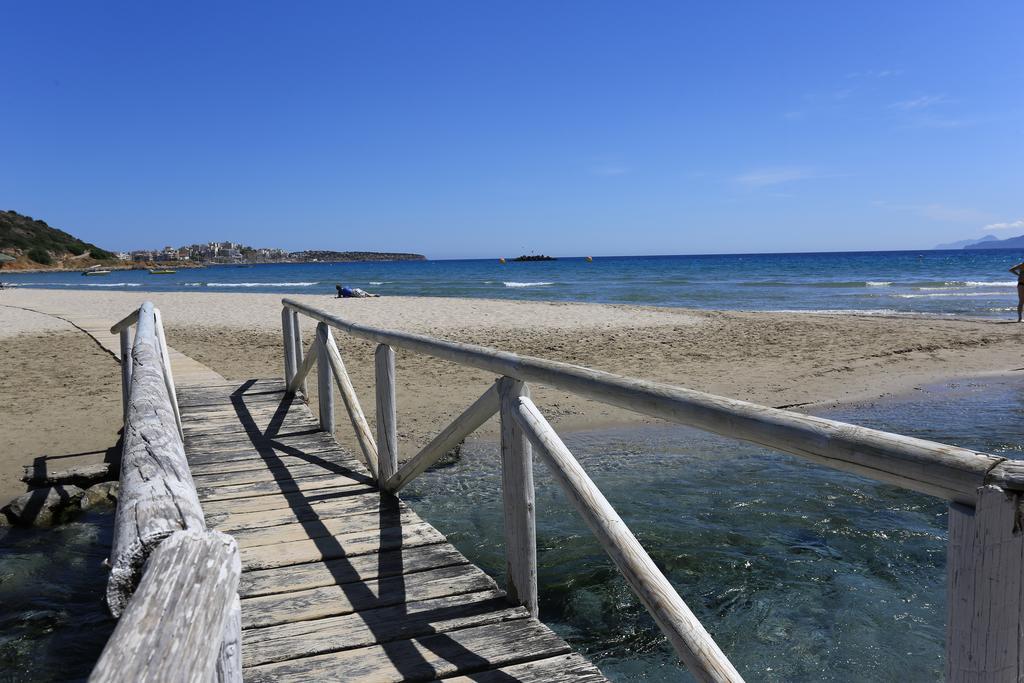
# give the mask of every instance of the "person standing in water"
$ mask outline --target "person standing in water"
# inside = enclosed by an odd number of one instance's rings
[[[1018,278],[1017,286],[1018,302],[1017,310],[1018,314],[1018,323],[1022,322],[1022,314],[1024,314],[1024,262],[1014,265],[1010,270],[1010,272],[1015,274]]]

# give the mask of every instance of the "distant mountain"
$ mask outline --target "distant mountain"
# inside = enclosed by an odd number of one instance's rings
[[[12,211],[0,211],[0,252],[12,257],[12,261],[3,258],[3,268],[10,269],[57,265],[76,267],[83,265],[91,265],[98,261],[110,260],[116,258],[113,254],[94,245],[83,241],[64,231],[49,226],[46,222]]]
[[[982,243],[976,243],[962,247],[965,249],[1024,249],[1024,235],[1003,239],[988,240]]]
[[[967,248],[974,245],[992,241],[998,241],[997,237],[993,235],[987,235],[979,239],[968,239],[937,245],[933,249],[940,250],[950,250]]]

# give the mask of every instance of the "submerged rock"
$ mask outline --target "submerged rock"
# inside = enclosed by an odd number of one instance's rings
[[[80,501],[86,493],[80,488],[73,485],[59,485],[34,490],[17,497],[1,510],[11,522],[20,526],[48,527],[62,522],[74,515],[80,508]]]
[[[92,485],[85,491],[80,503],[81,510],[86,510],[99,506],[111,506],[116,505],[118,499],[119,487],[119,481],[107,481]]]

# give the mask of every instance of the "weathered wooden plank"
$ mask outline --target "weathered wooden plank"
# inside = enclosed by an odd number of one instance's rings
[[[240,549],[244,571],[277,567],[307,562],[313,562],[348,556],[375,553],[401,548],[445,542],[444,536],[426,522],[399,527],[389,527],[365,531],[357,530],[334,536]]]
[[[245,631],[244,658],[249,667],[369,646],[470,627],[524,618],[528,616],[524,608],[509,606],[502,591],[490,591],[442,597],[421,601],[411,600],[404,604],[391,605],[328,618]]]
[[[124,427],[119,500],[116,512],[111,557],[111,570],[107,587],[107,603],[114,616],[120,615],[139,579],[142,566],[149,554],[162,539],[174,532],[186,529],[205,530],[203,513],[194,487],[164,379],[151,304],[147,302],[140,308],[132,354],[132,381],[127,422]]]
[[[216,532],[198,531],[178,531],[165,538],[152,553],[138,588],[128,603],[89,680],[95,683],[121,681],[208,681],[213,677],[235,601],[240,570],[238,550],[232,538]]]
[[[423,520],[410,509],[397,507],[393,509],[382,508],[358,511],[342,516],[317,517],[300,523],[236,530],[232,533],[241,548],[248,549],[266,545],[275,545],[294,541],[311,540],[334,537],[354,531],[365,533],[418,524]],[[374,497],[379,499],[379,494],[370,494]]]
[[[416,546],[381,552],[376,554],[352,556],[320,562],[315,562],[258,570],[248,571],[242,575],[239,592],[243,598],[305,590],[325,586],[339,585],[457,565],[467,564],[468,560],[449,543],[439,543],[434,545]]]
[[[321,587],[281,594],[249,598],[243,601],[243,629],[298,622],[318,621],[300,628],[280,630],[269,636],[262,627],[257,633],[245,636],[248,642],[255,642],[263,638],[279,637],[283,634],[307,633],[322,624],[321,619],[388,606],[461,594],[489,591],[504,597],[492,579],[472,565],[465,564],[420,572],[399,575],[362,582]]]
[[[579,654],[573,653],[489,670],[445,679],[449,683],[600,683],[607,680],[597,667]]]
[[[262,467],[269,471],[292,468],[306,465],[317,466],[326,471],[370,482],[369,477],[364,474],[362,468],[355,469],[356,461],[336,451],[295,452],[291,449],[276,449],[253,458],[241,459],[228,459],[223,461],[197,462],[190,458],[190,466],[194,480],[209,474],[228,474],[238,472],[259,471]],[[228,451],[229,458],[240,451]]]
[[[536,533],[535,528],[535,496],[532,463],[531,446],[515,416],[519,398],[529,395],[528,387],[520,381],[504,377],[497,381],[497,388],[500,399],[501,459],[502,463],[502,489],[507,575],[507,589],[510,602],[524,605],[533,617],[538,616],[539,607],[537,583]]]
[[[232,498],[216,501],[202,500],[203,508],[208,517],[228,513],[241,513],[282,509],[303,509],[322,502],[361,494],[373,489],[355,487],[346,485],[302,491],[289,492],[273,495],[258,495],[242,498]]]
[[[245,670],[246,680],[258,683],[273,681],[370,682],[386,683],[413,680],[424,680],[555,656],[568,652],[568,645],[536,620],[527,618],[474,627],[346,651],[251,667]]]
[[[949,508],[948,579],[948,617],[946,651],[946,681],[1018,681],[1024,678],[1024,641],[1024,597],[1022,593],[1022,574],[1024,570],[1024,536],[1019,532],[1021,495],[993,486],[980,487],[975,509],[954,503]]]
[[[656,565],[617,513],[528,397],[519,395],[515,418],[566,495],[669,641],[694,677],[702,681],[742,681],[742,677]]]
[[[266,468],[230,472],[208,473],[199,474],[193,471],[193,479],[197,487],[226,486],[232,485],[304,479],[313,476],[324,476],[329,475],[346,476],[344,468],[336,467],[330,468],[317,464],[296,464],[289,466],[283,466],[272,469]]]
[[[307,526],[314,524],[319,520],[359,514],[383,514],[379,494],[376,490],[368,489],[363,494],[347,496],[309,503],[298,502],[289,508],[244,512],[226,511],[219,514],[206,513],[206,519],[209,526],[225,533],[236,534],[242,531],[259,529],[284,525]],[[399,511],[404,511],[409,509],[403,502],[397,501],[389,507],[389,514],[393,519]],[[362,523],[364,520],[354,520],[353,523]]]
[[[296,480],[288,480],[273,482],[260,482],[247,484],[220,486],[204,486],[198,489],[200,497],[204,501],[228,500],[234,498],[242,498],[291,492],[313,490],[329,487],[362,486],[361,482],[356,481],[348,477],[334,474],[327,474],[308,477]]]

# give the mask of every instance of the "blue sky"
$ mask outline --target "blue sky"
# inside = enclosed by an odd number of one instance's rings
[[[31,214],[108,248],[124,249],[222,239],[289,248],[407,250],[437,258],[512,255],[528,251],[573,255],[793,251],[918,248],[990,232],[1006,236],[1024,233],[1024,52],[1020,47],[1024,2],[690,3],[508,2],[96,3],[0,1],[0,86],[5,97],[0,112],[0,207]]]

